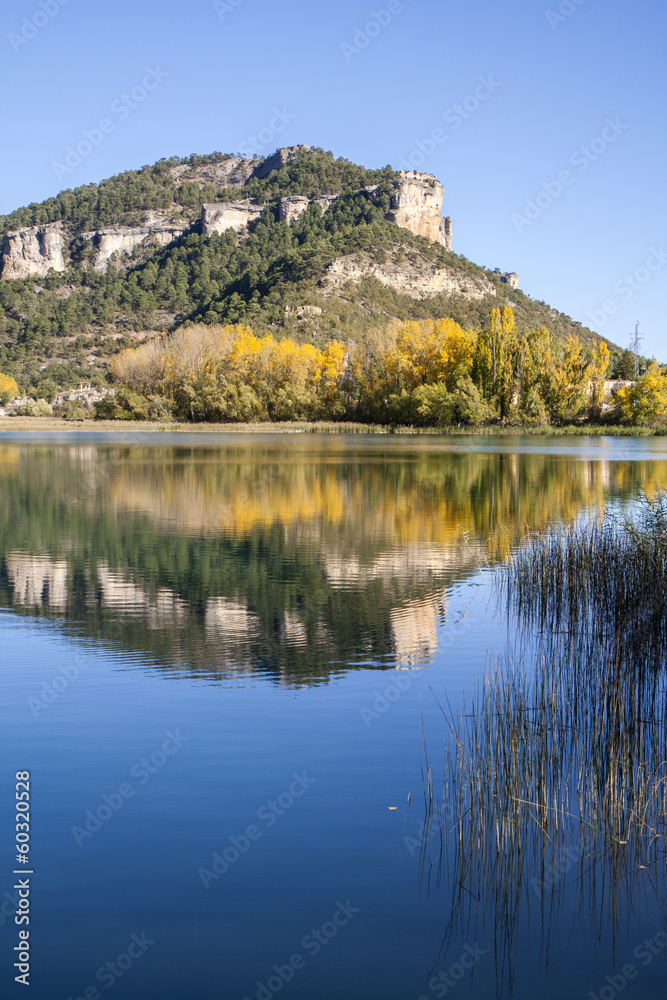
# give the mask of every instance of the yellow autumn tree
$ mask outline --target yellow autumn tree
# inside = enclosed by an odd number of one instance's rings
[[[182,328],[167,338],[124,352],[111,361],[110,368],[122,386],[143,397],[123,403],[130,409],[137,404],[146,409],[146,395],[155,414],[167,411],[193,420],[240,421],[329,418],[342,415],[359,420],[434,426],[488,424],[499,420],[561,423],[600,415],[609,358],[608,346],[601,341],[588,348],[572,336],[562,343],[544,327],[519,333],[511,307],[493,308],[485,330],[465,330],[452,318],[395,321],[346,345],[334,340],[325,347],[255,334],[247,325],[199,325]],[[636,388],[618,395],[618,412],[626,419],[638,423],[663,412],[666,379],[654,365]]]
[[[478,335],[474,361],[474,376],[486,398],[495,402],[502,418],[508,418],[517,407],[517,356],[519,344],[513,310],[507,306],[502,309],[496,308],[492,310],[488,328]]]
[[[258,338],[248,326],[238,324],[226,326],[213,325],[184,327],[162,342],[123,352],[112,361],[111,369],[118,380],[136,392],[160,395],[170,400],[176,412],[192,419],[223,421],[269,419],[306,419],[320,415],[324,409],[333,414],[338,411],[338,386],[344,370],[344,346],[334,340],[323,351],[310,344],[298,344],[290,339],[276,340],[270,335]]]
[[[18,384],[14,378],[0,373],[0,400],[7,402],[18,395]]]
[[[390,369],[394,370],[402,388],[412,390],[422,385],[444,382],[448,389],[455,372],[462,366],[471,367],[474,349],[474,338],[451,319],[408,321],[397,328],[393,348],[393,356],[387,359]]]
[[[370,332],[364,343],[352,343],[348,346],[349,364],[345,388],[348,411],[364,419],[412,422],[420,405],[418,398],[419,390],[426,386],[436,387],[439,394],[446,397],[461,376],[469,374],[475,349],[475,334],[465,331],[452,318],[391,323],[388,327]]]
[[[667,415],[667,377],[661,371],[657,361],[652,361],[645,375],[639,377],[635,385],[620,388],[615,397],[617,409],[624,418],[634,425],[639,426],[646,424],[649,418]]]
[[[345,348],[343,344],[334,340],[319,352],[315,374],[315,387],[318,395],[320,416],[332,416],[342,411],[342,404],[339,391],[340,385],[345,369]]]
[[[605,392],[605,382],[609,366],[610,351],[605,341],[596,341],[591,351],[588,368],[588,373],[590,380],[589,411],[589,418],[595,420],[601,416]]]
[[[520,416],[525,419],[542,423],[547,421],[548,417],[547,407],[545,401],[548,395],[549,376],[553,366],[553,337],[545,327],[528,330],[518,343],[517,354],[517,403]]]
[[[559,354],[554,357],[551,366],[547,398],[552,416],[556,421],[561,423],[577,417],[585,410],[590,390],[590,368],[584,352],[584,347],[577,337],[568,336]]]

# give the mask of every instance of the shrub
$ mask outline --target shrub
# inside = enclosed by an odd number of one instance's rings
[[[147,421],[172,419],[172,411],[170,402],[162,396],[154,395],[147,396],[131,390],[125,387],[120,387],[115,395],[110,395],[94,404],[94,415],[97,420],[136,420]]]
[[[17,415],[36,417],[47,417],[53,415],[53,406],[44,399],[34,399],[30,398],[25,405],[17,410]]]
[[[79,401],[65,403],[62,408],[60,414],[65,420],[92,420],[95,416],[93,408]]]

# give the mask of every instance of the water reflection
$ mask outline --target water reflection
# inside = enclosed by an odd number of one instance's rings
[[[455,583],[504,558],[522,536],[556,521],[569,521],[610,501],[667,485],[667,472],[663,461],[574,460],[569,455],[434,449],[431,443],[344,442],[340,439],[302,438],[297,441],[250,439],[221,446],[0,445],[0,604],[59,620],[63,626],[126,651],[136,651],[168,669],[186,669],[210,678],[231,676],[236,670],[257,671],[292,684],[315,683],[361,662],[385,665],[428,663],[437,651],[438,629],[447,619],[448,589]]]

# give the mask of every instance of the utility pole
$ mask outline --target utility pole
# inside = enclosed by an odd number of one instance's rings
[[[634,377],[636,380],[639,376],[639,352],[643,336],[639,331],[639,321],[637,321],[635,327],[634,335],[633,335],[628,349],[634,354]]]

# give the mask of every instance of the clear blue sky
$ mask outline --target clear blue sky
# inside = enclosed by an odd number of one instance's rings
[[[261,153],[299,142],[320,146],[370,167],[412,163],[442,179],[446,190],[444,213],[453,217],[455,251],[482,265],[520,272],[523,289],[626,346],[638,319],[645,334],[644,351],[667,361],[665,294],[667,283],[665,52],[667,8],[655,0],[475,0],[454,4],[439,0],[336,0],[218,0],[217,6],[210,0],[5,0],[0,13],[5,119],[0,191],[0,212],[168,156],[212,151],[235,152],[257,139]],[[112,125],[98,146],[66,175],[53,167],[105,117]],[[141,89],[149,67],[154,71],[150,91]]]

